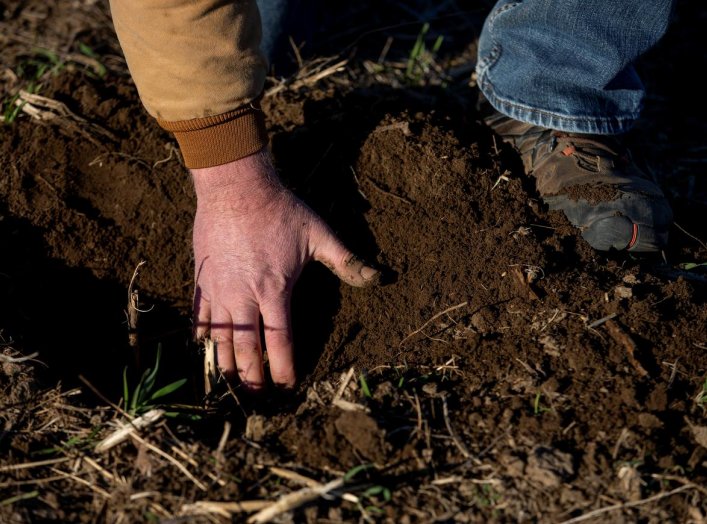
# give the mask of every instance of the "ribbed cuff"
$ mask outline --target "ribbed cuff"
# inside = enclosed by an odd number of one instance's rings
[[[257,101],[229,112],[218,115],[182,121],[163,121],[158,119],[158,124],[164,129],[173,133],[178,142],[187,168],[194,169],[211,167],[228,163],[250,155],[258,151],[268,144],[264,115]]]

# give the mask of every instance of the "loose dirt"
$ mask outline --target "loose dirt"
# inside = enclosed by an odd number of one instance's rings
[[[309,265],[296,286],[292,309],[301,386],[293,395],[274,391],[254,400],[240,393],[204,403],[200,365],[203,349],[190,340],[192,187],[172,138],[145,115],[130,79],[119,59],[106,59],[109,69],[102,79],[80,64],[63,68],[43,84],[40,95],[60,102],[87,122],[79,129],[38,123],[24,114],[0,130],[0,332],[4,341],[0,365],[0,520],[9,522],[64,521],[246,521],[247,514],[233,508],[207,511],[198,501],[276,500],[304,486],[346,476],[346,486],[278,518],[278,522],[519,522],[564,522],[597,511],[595,522],[699,522],[706,517],[707,443],[707,278],[703,220],[707,191],[703,179],[672,182],[691,164],[671,140],[682,135],[665,115],[680,105],[647,113],[667,121],[662,137],[642,121],[628,141],[651,161],[659,141],[664,155],[655,165],[677,214],[669,249],[661,256],[595,253],[561,214],[545,210],[516,155],[476,120],[473,85],[394,87],[354,69],[301,90],[286,89],[264,100],[277,168],[284,182],[319,213],[358,255],[383,270],[383,284],[369,289],[348,288],[321,266]],[[141,343],[147,362],[160,343],[164,353],[160,384],[187,376],[178,401],[212,408],[197,421],[170,418],[141,436],[173,457],[172,461],[133,439],[102,455],[92,449],[122,415],[107,404],[121,398],[124,366],[136,376],[124,318],[128,286],[136,265],[145,260],[138,281],[142,306]],[[104,6],[87,3],[71,9],[27,3],[5,7],[0,23],[9,36],[37,32],[56,38],[70,55],[81,40],[112,57],[116,47]],[[0,55],[12,67],[33,51],[22,39],[10,41]],[[695,33],[700,18],[680,4],[679,29]],[[669,63],[673,47],[657,49],[651,58]],[[667,97],[659,82],[645,65],[650,85]],[[6,79],[3,96],[14,88]]]

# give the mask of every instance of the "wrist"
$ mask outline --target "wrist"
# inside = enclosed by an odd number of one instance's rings
[[[227,202],[231,205],[246,205],[267,200],[274,197],[284,189],[276,173],[272,163],[270,152],[267,148],[263,148],[256,153],[228,163],[212,167],[191,169],[193,182],[198,204]]]

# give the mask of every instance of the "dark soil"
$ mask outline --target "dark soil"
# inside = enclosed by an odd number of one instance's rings
[[[147,363],[160,344],[164,354],[160,385],[184,376],[190,380],[177,397],[196,409],[203,405],[200,348],[190,340],[192,186],[171,138],[146,115],[120,58],[104,5],[53,6],[37,2],[15,2],[0,8],[2,62],[12,69],[33,52],[26,35],[41,35],[67,58],[84,42],[103,57],[108,71],[102,79],[81,62],[73,62],[45,80],[39,94],[62,103],[87,122],[77,125],[43,125],[25,115],[0,128],[0,339],[0,520],[10,522],[246,521],[247,512],[206,512],[197,501],[275,500],[303,486],[272,467],[280,467],[323,483],[350,473],[346,486],[278,518],[277,522],[519,522],[563,522],[601,509],[594,522],[701,522],[707,514],[707,305],[707,285],[704,217],[707,195],[704,173],[704,123],[665,79],[667,68],[690,91],[679,35],[697,35],[706,16],[699,7],[679,3],[674,29],[640,66],[651,92],[646,117],[628,138],[635,156],[644,157],[673,203],[677,223],[665,254],[645,257],[593,251],[559,213],[546,211],[516,156],[476,120],[475,91],[464,79],[443,87],[427,80],[402,88],[395,74],[374,77],[361,67],[371,41],[363,38],[357,58],[344,73],[300,90],[285,89],[264,100],[278,170],[287,185],[324,217],[351,249],[383,270],[384,285],[366,290],[344,286],[321,265],[309,265],[297,285],[292,307],[301,384],[292,396],[272,391],[262,398],[210,398],[200,421],[169,420],[140,435],[181,463],[193,478],[145,444],[131,439],[105,454],[92,449],[121,415],[106,403],[120,401],[125,365],[132,381],[137,377],[125,321],[128,287],[138,262],[146,261],[137,279],[142,307],[140,340]],[[18,86],[8,75],[0,86],[3,99]],[[20,465],[48,459],[57,461],[25,468]],[[449,13],[437,13],[450,26]],[[38,352],[35,360],[16,360]]]

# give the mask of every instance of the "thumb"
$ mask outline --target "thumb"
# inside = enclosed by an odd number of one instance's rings
[[[325,265],[343,281],[358,288],[378,284],[381,276],[379,271],[367,265],[350,251],[345,246],[324,223],[320,222],[313,230],[310,237],[310,244],[314,259]]]

